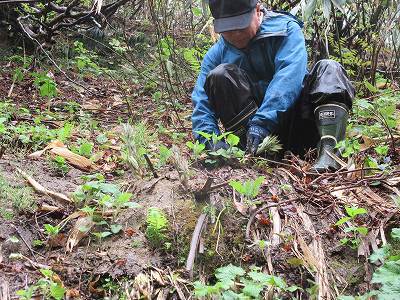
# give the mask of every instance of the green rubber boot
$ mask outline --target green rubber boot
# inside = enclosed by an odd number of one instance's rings
[[[348,110],[346,106],[342,104],[325,104],[317,107],[314,112],[317,127],[321,138],[318,144],[318,157],[310,171],[320,173],[339,170],[340,166],[337,161],[332,158],[328,153],[339,154],[335,147],[337,143],[345,138],[346,128],[348,116]]]

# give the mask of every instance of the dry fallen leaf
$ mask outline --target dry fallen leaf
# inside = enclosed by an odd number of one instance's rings
[[[85,237],[90,230],[94,225],[94,223],[91,217],[87,216],[83,217],[80,217],[76,222],[72,229],[70,231],[66,246],[66,250],[67,252],[71,252],[76,245],[78,244],[81,239]]]
[[[75,167],[84,171],[91,171],[97,169],[93,162],[85,157],[78,154],[74,153],[67,148],[61,141],[55,140],[48,144],[44,149],[37,151],[33,153],[28,156],[30,158],[37,159],[43,155],[46,151],[50,151],[53,155],[57,155],[62,157],[66,159],[68,163]]]

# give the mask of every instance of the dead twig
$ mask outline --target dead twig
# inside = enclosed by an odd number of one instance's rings
[[[199,217],[196,224],[192,237],[190,248],[186,264],[186,270],[191,273],[189,274],[192,276],[193,267],[196,255],[197,249],[199,244],[201,233],[205,223],[207,215],[208,214],[204,213],[199,216]]]
[[[268,204],[264,205],[255,211],[250,217],[247,224],[246,229],[246,234],[245,236],[246,240],[250,240],[250,232],[251,226],[253,222],[256,215],[263,211],[263,210],[268,209],[272,207],[276,207],[281,205],[301,200],[301,198],[298,198],[294,199],[290,199],[282,201],[276,203]]]

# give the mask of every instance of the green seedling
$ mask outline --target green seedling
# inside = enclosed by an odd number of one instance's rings
[[[146,221],[147,228],[146,229],[146,236],[148,240],[153,247],[159,247],[165,243],[167,239],[166,232],[168,228],[168,220],[165,214],[158,208],[153,207],[149,209],[147,214]]]
[[[343,231],[349,235],[342,239],[341,238],[341,243],[345,245],[349,244],[351,248],[357,248],[360,242],[360,235],[363,236],[367,235],[368,232],[368,228],[361,226],[352,226],[346,227]],[[335,224],[336,226],[340,226],[347,222],[353,222],[357,216],[364,215],[367,213],[367,210],[363,208],[359,208],[354,206],[350,207],[346,206],[345,208],[347,216],[340,218]]]
[[[166,146],[162,145],[160,145],[159,150],[159,155],[157,165],[158,168],[165,166],[172,155],[173,154],[172,150],[167,148]]]
[[[239,181],[231,180],[228,184],[233,187],[235,191],[244,196],[246,200],[250,202],[255,198],[256,198],[260,191],[260,188],[265,179],[265,176],[261,176],[254,180],[248,180],[244,182],[243,183]]]
[[[52,159],[53,165],[57,173],[63,176],[65,176],[68,172],[69,171],[69,167],[64,157],[57,155]]]
[[[226,132],[220,135],[216,135],[215,133],[210,134],[203,132],[196,132],[201,136],[214,145],[215,145],[220,141],[224,141],[228,144],[228,149],[219,149],[216,151],[209,151],[208,154],[215,158],[221,158],[225,160],[235,158],[239,158],[239,159],[244,157],[244,151],[240,150],[237,146],[240,142],[240,138],[230,132]],[[212,164],[217,162],[211,159],[206,161]]]
[[[293,292],[300,289],[298,286],[288,286],[284,280],[278,276],[268,275],[262,272],[260,268],[254,267],[247,273],[243,268],[229,264],[228,266],[218,268],[215,272],[215,276],[218,281],[213,285],[206,285],[198,281],[194,282],[195,296],[198,297],[203,297],[219,299],[260,299],[264,290],[268,288],[273,288],[280,292]]]
[[[53,226],[50,224],[44,224],[45,231],[46,233],[49,237],[53,237],[59,234],[60,230],[60,228],[57,224],[57,226]]]
[[[196,161],[198,159],[205,149],[205,145],[201,143],[200,144],[198,140],[196,140],[195,143],[188,141],[186,144],[188,148],[192,150],[193,155],[193,159]]]
[[[282,145],[280,144],[277,136],[272,135],[266,137],[259,146],[256,153],[258,155],[265,153],[269,154],[273,154],[277,153],[281,150],[283,149]]]
[[[122,228],[122,226],[118,224],[109,225],[105,220],[105,213],[110,210],[113,212],[113,219],[114,221],[122,209],[131,208],[136,208],[141,207],[136,203],[131,201],[132,193],[122,193],[118,185],[105,182],[104,176],[100,174],[94,174],[81,177],[87,182],[77,188],[77,190],[73,193],[73,197],[78,203],[82,203],[84,205],[81,211],[85,212],[87,216],[91,218],[96,225],[96,228],[100,228],[100,232],[93,232],[93,234],[100,240],[113,234],[117,234]],[[79,229],[79,230],[86,233],[91,229],[84,227]]]
[[[60,283],[54,281],[53,279],[56,275],[52,270],[46,269],[40,269],[41,275],[42,273],[43,278],[39,279],[34,285],[30,286],[24,290],[19,290],[15,293],[22,299],[26,299],[27,300],[32,298],[36,290],[39,290],[45,299],[50,299],[60,300],[64,299],[64,297],[66,290]]]
[[[90,158],[92,154],[94,144],[90,142],[86,142],[86,141],[82,143],[81,144],[78,149],[78,152],[79,154],[88,158]]]
[[[399,299],[400,295],[400,281],[398,280],[400,277],[400,253],[397,247],[392,246],[400,242],[400,228],[393,228],[391,232],[391,241],[387,244],[375,251],[370,255],[369,260],[372,263],[378,263],[379,261],[383,264],[374,271],[371,282],[372,283],[377,285],[372,285],[379,289],[370,291],[365,294],[354,297],[352,296],[339,296],[340,300],[365,300],[373,298],[374,299]]]

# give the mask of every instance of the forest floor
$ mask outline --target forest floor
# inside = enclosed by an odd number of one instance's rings
[[[362,137],[361,153],[335,173],[315,174],[307,172],[316,153],[312,153],[304,160],[289,154],[279,161],[247,157],[243,159],[216,157],[212,165],[204,153],[197,159],[186,145],[191,139],[190,98],[182,99],[179,108],[166,108],[152,98],[151,94],[138,93],[139,87],[122,88],[115,81],[106,79],[79,78],[88,89],[72,83],[59,73],[54,74],[58,93],[51,101],[39,95],[32,76],[13,85],[13,64],[1,61],[0,86],[0,132],[3,136],[0,156],[0,299],[81,298],[137,299],[141,298],[184,299],[219,295],[215,284],[222,278],[213,275],[217,268],[231,264],[247,271],[250,266],[258,274],[271,274],[273,279],[267,287],[236,270],[242,281],[230,288],[247,299],[253,299],[246,287],[260,287],[270,298],[274,291],[282,299],[337,299],[339,295],[359,295],[381,287],[371,283],[374,272],[383,265],[384,256],[370,261],[369,256],[389,243],[398,252],[392,229],[399,227],[400,181],[398,123],[393,130],[394,136],[385,138],[392,147],[385,156],[391,159],[387,166],[362,167],[363,157],[382,141]],[[134,171],[124,157],[126,130],[121,124],[127,122],[129,116],[133,123],[142,121],[148,131],[143,135],[148,161]],[[249,187],[250,191],[233,188],[233,180]],[[154,226],[151,219],[151,208],[158,208]],[[192,296],[194,279],[210,285],[195,284],[196,296]]]

